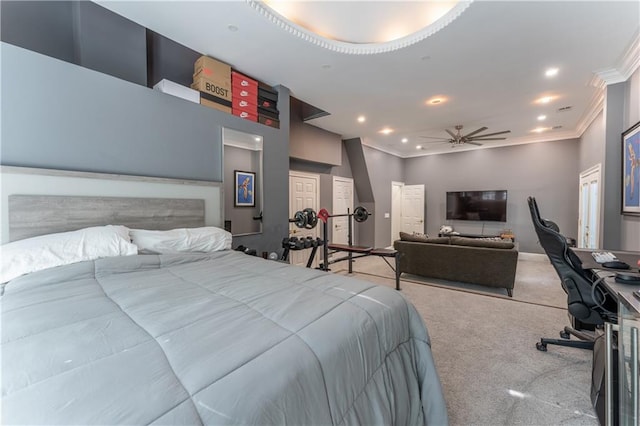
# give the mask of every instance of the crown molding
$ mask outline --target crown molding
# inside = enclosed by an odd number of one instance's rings
[[[245,0],[247,4],[271,22],[294,36],[323,48],[340,53],[354,55],[367,55],[385,53],[405,48],[423,40],[444,28],[461,15],[471,4],[475,0],[461,0],[454,7],[438,20],[420,30],[399,39],[381,43],[353,43],[330,39],[317,34],[289,20],[269,7],[261,1],[253,0]]]
[[[640,65],[640,31],[637,31],[622,57],[614,68],[606,69],[595,71],[589,85],[599,88],[603,88],[607,85],[614,84],[627,81]]]
[[[603,109],[604,105],[604,89],[599,89],[597,93],[594,95],[585,111],[578,122],[576,129],[577,137],[581,137],[584,132],[591,124]]]

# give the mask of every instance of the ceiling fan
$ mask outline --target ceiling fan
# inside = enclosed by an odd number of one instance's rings
[[[430,139],[439,139],[440,141],[450,143],[454,147],[459,145],[468,144],[480,146],[483,144],[477,141],[504,140],[507,138],[505,137],[500,137],[496,138],[490,136],[495,136],[510,133],[510,130],[509,130],[486,134],[478,134],[488,129],[487,127],[482,127],[465,135],[461,133],[463,126],[461,125],[456,125],[455,127],[456,133],[446,128],[445,130],[452,138],[443,138],[424,136],[419,137]]]

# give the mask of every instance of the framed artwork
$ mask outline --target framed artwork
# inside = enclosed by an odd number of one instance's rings
[[[239,171],[237,169],[234,173],[235,177],[235,193],[234,206],[239,207],[255,207],[255,178],[256,174],[252,172]]]
[[[636,215],[640,216],[640,121],[622,134],[622,208],[621,213],[624,215]]]

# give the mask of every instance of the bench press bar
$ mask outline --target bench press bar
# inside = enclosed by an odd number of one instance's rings
[[[354,259],[367,256],[377,256],[383,259],[395,273],[396,290],[401,290],[400,285],[400,277],[401,273],[399,267],[400,253],[394,250],[377,249],[361,247],[354,250],[349,250],[348,247],[352,246],[352,239],[351,234],[352,224],[349,220],[348,246],[344,249],[335,249],[329,254],[330,245],[327,238],[328,228],[327,222],[323,220],[323,234],[324,240],[323,255],[324,257],[320,269],[325,271],[329,271],[329,265],[335,263],[346,260],[349,262],[348,272],[353,273],[352,263]],[[347,256],[329,261],[328,256],[339,252],[348,252]],[[394,266],[385,258],[394,256],[395,262]]]

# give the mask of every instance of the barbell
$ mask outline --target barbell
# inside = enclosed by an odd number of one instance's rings
[[[330,215],[326,209],[321,209],[318,213],[318,215],[325,223],[328,218],[337,217],[347,217],[352,216],[356,222],[362,222],[366,221],[371,214],[367,210],[365,207],[359,206],[355,208],[354,213],[349,213]]]
[[[324,222],[326,222],[328,218],[335,217],[345,217],[352,216],[356,222],[365,222],[371,214],[367,210],[365,207],[359,206],[355,208],[353,213],[330,215],[327,210],[323,208],[317,214],[312,208],[306,208],[301,211],[297,211],[294,215],[294,217],[289,219],[289,223],[294,223],[298,228],[313,229],[317,224],[319,218]]]

